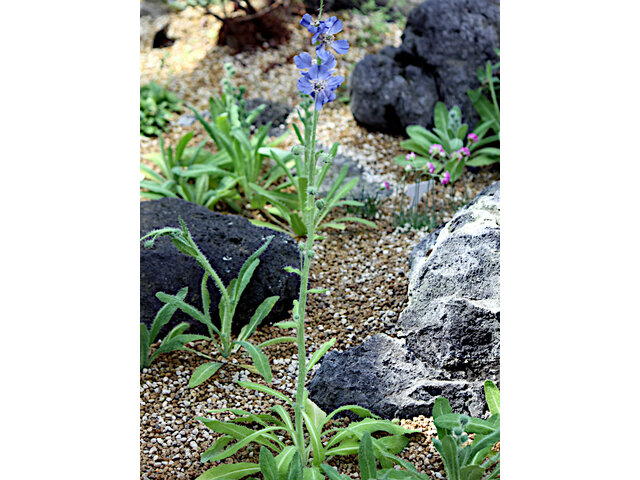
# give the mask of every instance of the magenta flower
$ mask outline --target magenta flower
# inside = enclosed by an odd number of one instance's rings
[[[387,190],[391,187],[390,186],[389,182],[385,181],[384,181],[382,185],[385,190]]]
[[[429,173],[433,174],[435,170],[435,167],[433,163],[429,162],[427,162],[426,166],[427,166]]]
[[[416,154],[413,152],[409,152],[405,157],[405,158],[407,161],[411,161],[415,159],[416,158]]]
[[[433,155],[444,156],[445,154],[444,148],[439,144],[432,144],[429,149],[429,155]]]
[[[442,185],[446,185],[450,180],[450,173],[447,171],[446,171],[443,176],[441,180]]]
[[[468,157],[470,156],[470,152],[469,148],[465,147],[463,147],[458,150],[458,151],[455,152],[458,153],[464,157],[464,156]]]
[[[478,141],[478,136],[474,133],[470,133],[467,135],[467,139],[472,142],[475,143],[479,142]]]

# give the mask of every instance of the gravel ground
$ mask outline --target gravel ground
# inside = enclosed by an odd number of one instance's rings
[[[391,199],[387,199],[378,213],[378,231],[353,223],[343,232],[328,231],[326,240],[318,243],[311,278],[311,287],[330,288],[329,292],[311,296],[308,303],[307,344],[309,354],[330,338],[337,338],[336,348],[342,350],[359,344],[376,333],[394,334],[395,321],[407,302],[408,258],[412,248],[427,232],[393,226]],[[258,382],[260,378],[237,365],[246,361],[238,356],[219,371],[213,379],[193,389],[187,387],[191,372],[205,360],[189,352],[174,352],[162,356],[140,374],[140,458],[141,478],[150,480],[193,479],[212,466],[199,463],[199,457],[215,440],[216,435],[193,418],[198,415],[208,416],[206,410],[218,408],[240,408],[263,414],[272,404],[271,400],[237,386],[234,381],[248,379]],[[230,56],[227,48],[214,47],[218,21],[191,8],[173,15],[169,35],[178,39],[171,47],[141,52],[141,84],[153,80],[168,83],[170,88],[189,103],[204,109],[211,94],[219,92],[223,64],[230,60],[237,69],[237,84],[250,85],[257,96],[296,105],[299,99],[294,86],[298,75],[291,58],[303,48],[308,49],[308,38],[293,16],[290,26],[292,37],[290,43],[279,48]],[[347,105],[335,101],[323,109],[318,135],[322,144],[341,143],[340,151],[356,159],[376,180],[399,181],[403,170],[392,161],[393,156],[404,153],[399,146],[400,138],[368,131],[356,125]],[[411,442],[401,455],[433,478],[444,478],[441,460],[431,441],[436,432],[431,418],[400,419],[401,425],[422,431],[410,436]],[[349,65],[389,44],[399,45],[401,30],[393,24],[383,44],[362,48],[355,46],[354,35],[370,21],[367,16],[341,16],[345,25],[345,36],[353,46],[340,62],[341,74],[348,74]],[[274,379],[273,386],[294,395],[297,366],[297,356],[293,344],[280,344],[265,349],[271,361]],[[468,176],[468,187],[472,196],[500,177],[497,169],[483,169]],[[197,131],[193,144],[207,138],[199,125],[184,128],[174,125],[165,136],[165,141],[175,144],[182,135],[193,129]],[[338,456],[341,471],[357,479],[357,458]],[[265,326],[253,337],[258,342],[283,335],[283,331],[273,326]],[[246,448],[223,462],[257,461],[257,450]],[[159,150],[158,139],[141,138],[141,155]],[[462,203],[462,188],[457,184],[455,191],[446,193],[455,205]],[[439,212],[446,221],[456,210],[446,204]],[[193,343],[195,350],[209,353],[206,342]],[[292,132],[283,148],[293,145],[294,136]],[[231,418],[217,413],[219,419]]]

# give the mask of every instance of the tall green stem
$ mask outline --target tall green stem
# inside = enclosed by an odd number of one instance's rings
[[[303,263],[301,270],[301,283],[296,314],[298,315],[296,337],[298,353],[298,374],[295,405],[295,442],[303,467],[308,462],[304,437],[304,424],[303,419],[306,375],[307,375],[306,364],[305,319],[308,288],[308,281],[313,253],[313,245],[315,237],[315,218],[316,214],[315,206],[316,130],[317,129],[318,113],[314,105],[314,113],[311,128],[311,141],[307,144],[306,153],[306,172],[309,179],[305,203],[303,207],[303,217],[305,221],[307,236],[304,248]],[[313,186],[313,195],[309,189]]]

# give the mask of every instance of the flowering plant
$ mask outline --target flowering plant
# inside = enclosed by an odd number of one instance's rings
[[[325,175],[333,160],[337,146],[330,155],[316,149],[316,132],[319,113],[325,104],[335,99],[334,91],[343,79],[335,73],[336,60],[330,50],[345,53],[349,44],[334,38],[343,26],[336,17],[321,21],[322,2],[318,19],[305,15],[300,23],[313,35],[312,42],[316,47],[316,56],[299,54],[295,61],[301,73],[297,89],[311,97],[314,108],[310,118],[306,117],[304,137],[296,130],[301,145],[293,148],[292,154],[296,159],[296,172],[302,197],[301,219],[306,231],[306,240],[300,243],[300,268],[287,267],[287,271],[298,274],[301,278],[299,296],[293,305],[293,320],[276,324],[284,329],[295,329],[298,354],[298,370],[296,394],[294,399],[268,386],[250,382],[238,382],[243,386],[282,401],[285,405],[275,405],[270,409],[274,414],[256,415],[244,410],[226,410],[241,416],[232,422],[223,422],[213,419],[199,418],[206,426],[223,435],[201,457],[202,461],[223,460],[250,443],[262,445],[258,464],[246,462],[215,466],[200,476],[200,480],[219,478],[241,478],[261,471],[265,479],[322,479],[322,463],[334,455],[347,455],[357,453],[360,441],[366,433],[387,432],[390,436],[372,439],[374,449],[379,460],[390,468],[392,462],[384,455],[397,453],[402,450],[408,441],[404,434],[411,432],[389,421],[379,419],[366,409],[355,405],[346,405],[327,414],[309,399],[305,384],[308,372],[335,343],[335,339],[327,341],[307,360],[305,337],[305,320],[308,293],[319,293],[324,290],[309,290],[308,285],[311,263],[315,255],[313,247],[316,240],[319,219],[323,218],[329,203],[325,199],[316,197]],[[330,428],[329,420],[347,409],[364,419],[343,428]],[[254,430],[236,423],[254,423],[260,425],[260,430]],[[285,445],[283,441],[285,435],[291,439],[292,445]],[[331,189],[346,188],[335,183]]]
[[[429,161],[433,164],[437,172],[450,171],[451,182],[455,182],[462,174],[466,166],[478,166],[491,164],[499,161],[499,150],[488,146],[496,140],[495,136],[485,136],[493,123],[484,122],[477,126],[472,133],[468,133],[468,125],[461,123],[461,113],[458,106],[448,110],[443,102],[437,102],[434,109],[434,121],[435,127],[430,131],[419,125],[410,125],[406,130],[410,138],[401,143],[402,147],[418,154],[413,158],[416,167],[423,168]],[[399,156],[394,159],[399,165],[407,165],[408,159]]]

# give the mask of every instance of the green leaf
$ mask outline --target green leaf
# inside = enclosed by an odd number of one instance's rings
[[[187,330],[190,325],[190,324],[186,322],[182,322],[176,326],[166,335],[165,340],[170,340],[176,337],[181,336],[183,332]],[[209,337],[207,337],[199,336],[205,339]]]
[[[434,108],[434,122],[435,126],[438,130],[442,131],[444,135],[440,135],[448,139],[448,135],[445,134],[448,128],[448,111],[446,105],[442,102],[438,101]]]
[[[466,432],[470,433],[489,434],[495,431],[496,427],[481,419],[466,416],[468,423],[462,427]],[[436,427],[450,431],[457,427],[462,426],[460,421],[461,415],[459,414],[451,413],[438,416],[439,417],[434,418],[434,423]]]
[[[337,408],[328,415],[327,420],[333,417],[338,413],[347,410],[351,411],[357,415],[362,418],[369,418],[367,417],[379,418],[378,416],[374,415],[367,409],[363,407],[356,405],[345,405]]]
[[[376,470],[377,470],[376,461],[374,454],[372,441],[370,433],[366,432],[361,439],[358,451],[358,460],[361,478],[363,480],[375,480],[377,475]]]
[[[163,292],[156,293],[156,297],[163,302],[178,308],[188,315],[206,325],[208,324],[203,314],[194,307],[188,304],[183,301],[177,296],[169,295]]]
[[[327,288],[311,288],[313,289],[309,289],[307,293],[312,294],[320,294],[329,291],[329,289]]]
[[[459,479],[459,467],[457,455],[457,446],[455,441],[450,435],[444,435],[443,437],[433,441],[435,447],[441,455],[445,468],[447,479]]]
[[[303,480],[324,480],[324,475],[319,471],[321,470],[317,467],[305,467],[303,470]]]
[[[196,420],[200,421],[213,431],[217,433],[225,434],[229,435],[237,440],[241,441],[249,436],[254,434],[256,431],[244,426],[229,422],[224,422],[217,420],[210,419],[202,417],[196,417]],[[277,446],[272,442],[278,443],[277,438],[270,434],[265,434],[265,435],[257,437],[253,440],[258,444],[266,446],[274,450],[277,450]]]
[[[460,480],[481,480],[484,472],[483,468],[477,465],[468,465],[460,468]]]
[[[258,326],[271,311],[273,307],[280,297],[278,296],[272,296],[267,298],[258,306],[248,324],[243,327],[238,337],[240,341],[247,339],[253,334]]]
[[[278,414],[281,418],[284,425],[293,436],[294,431],[294,427],[290,415],[282,405],[273,405],[270,409]]]
[[[245,348],[252,358],[255,367],[265,380],[267,383],[271,383],[272,379],[272,372],[269,363],[268,359],[257,347],[246,341],[239,341],[237,340],[233,343],[242,345]]]
[[[336,342],[337,340],[336,338],[332,338],[332,339],[326,342],[316,351],[315,351],[306,367],[308,372],[327,352]]]
[[[321,431],[316,424],[316,419],[313,419],[304,411],[303,416],[309,437],[310,444],[313,452],[313,465],[318,467],[323,460],[324,460],[325,452],[321,439]]]
[[[199,366],[193,373],[190,379],[189,383],[189,387],[193,388],[203,383],[216,373],[223,364],[219,362],[209,362]]]
[[[409,439],[404,435],[391,435],[383,437],[374,440],[377,445],[381,448],[392,454],[396,454],[401,452],[405,448],[409,442]]]
[[[271,339],[261,343],[258,346],[258,348],[262,348],[273,345],[283,343],[294,343],[298,340],[294,337],[279,337],[277,338]]]
[[[294,321],[280,321],[282,322],[277,322],[273,325],[283,329],[292,328],[297,328],[297,323]]]
[[[280,399],[288,404],[293,407],[293,401],[283,394],[273,389],[263,385],[252,382],[244,381],[239,381],[238,384],[242,386],[251,390],[255,390],[264,393],[266,393]]]
[[[300,480],[302,472],[301,461],[299,453],[296,451],[293,456],[289,465],[288,474],[287,472],[286,480]]]
[[[150,339],[149,332],[145,324],[140,323],[140,370],[148,365],[148,356],[150,345]]]
[[[213,445],[202,454],[201,453],[200,461],[203,463],[209,462],[212,457],[224,449],[225,446],[233,440],[233,437],[228,435],[224,435],[217,439]]]
[[[329,478],[331,480],[350,480],[351,477],[349,477],[345,475],[340,474],[335,468],[327,464],[322,464],[321,467],[324,472]]]
[[[490,380],[486,380],[484,383],[484,388],[486,400],[490,411],[492,415],[500,414],[500,392],[494,382]]]
[[[265,438],[269,438],[272,436],[267,434],[274,431],[280,430],[280,427],[269,427],[253,432],[241,440],[238,441],[230,447],[225,450],[214,455],[210,459],[210,461],[216,461],[221,460],[227,458],[235,453],[245,446],[253,442],[257,442],[259,438],[260,439]]]
[[[241,479],[249,475],[259,472],[260,468],[256,463],[240,462],[238,463],[220,465],[212,468],[195,479],[198,480],[234,480]]]
[[[432,412],[432,416],[434,419],[442,415],[448,414],[452,413],[452,409],[448,400],[444,397],[437,397],[434,402]]]
[[[249,219],[250,223],[256,226],[269,228],[276,231],[288,234],[290,233],[285,229],[274,224],[267,222],[259,220],[253,219]]]
[[[283,268],[285,269],[284,270],[289,273],[294,273],[300,276],[301,276],[301,272],[300,269],[292,267],[293,266],[287,266]]]
[[[279,479],[284,479],[288,471],[289,466],[293,457],[296,452],[294,445],[285,447],[276,455],[275,460],[278,469],[279,475]]]
[[[278,470],[275,459],[271,453],[266,447],[262,446],[260,450],[259,459],[260,470],[263,475],[264,480],[279,480]]]
[[[500,162],[500,157],[492,157],[480,155],[466,162],[467,166],[477,167],[489,165]]]

